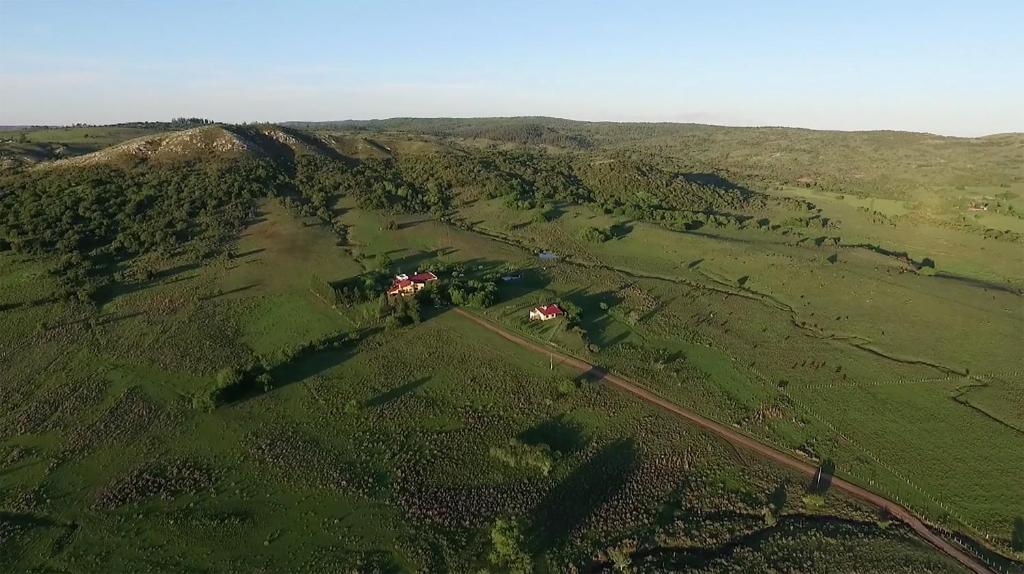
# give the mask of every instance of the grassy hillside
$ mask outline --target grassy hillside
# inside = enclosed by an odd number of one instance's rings
[[[1019,165],[1001,165],[1017,136],[961,140],[917,134],[850,134],[659,125],[589,124],[535,118],[516,120],[403,120],[295,127],[213,126],[146,136],[71,160],[9,170],[0,180],[0,319],[0,372],[1,548],[10,567],[85,571],[191,569],[408,571],[609,570],[628,561],[636,571],[695,570],[955,571],[898,524],[730,447],[489,333],[447,310],[460,305],[521,334],[628,376],[673,401],[743,430],[903,503],[989,559],[1020,558],[1024,429],[1020,352],[1024,337],[1024,252],[1014,204]],[[434,269],[441,283],[412,302],[380,300],[390,274]],[[973,167],[948,171],[896,165],[935,145],[954,164],[981,145]],[[872,194],[785,174],[819,172],[844,182],[870,166]],[[525,317],[532,305],[562,303],[570,317],[538,325]],[[782,171],[764,167],[764,148],[805,151]],[[959,186],[990,203],[951,204]],[[879,151],[882,144],[907,148],[905,159]]]

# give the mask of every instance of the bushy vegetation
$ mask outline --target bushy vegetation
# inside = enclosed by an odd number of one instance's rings
[[[543,444],[533,445],[525,444],[512,438],[506,445],[491,447],[490,452],[494,457],[511,466],[537,469],[539,473],[545,476],[550,473],[553,462],[550,448]]]
[[[218,254],[253,214],[255,199],[272,194],[278,181],[273,167],[262,161],[223,164],[219,163],[179,166],[173,169],[117,168],[102,165],[71,169],[52,169],[16,174],[0,179],[0,238],[16,252],[37,256],[44,254],[56,256],[56,273],[80,300],[89,300],[97,290],[108,282],[120,263],[133,256],[155,251],[174,252],[186,244],[198,260]]]

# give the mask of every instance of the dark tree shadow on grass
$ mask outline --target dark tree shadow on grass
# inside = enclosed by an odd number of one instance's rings
[[[705,172],[701,173],[697,172],[691,172],[689,173],[682,173],[676,174],[689,183],[705,186],[717,188],[728,191],[737,191],[746,194],[753,194],[748,189],[739,185],[732,181],[714,173]]]
[[[397,230],[402,230],[415,227],[420,224],[427,222],[434,221],[434,218],[426,217],[418,219],[404,222],[400,223],[397,223]]]
[[[313,377],[336,367],[355,354],[359,343],[353,342],[339,347],[330,347],[322,350],[310,352],[285,363],[275,366],[270,372],[274,389],[278,389]]]
[[[192,263],[182,264],[161,271],[154,274],[148,283],[157,283],[167,278],[174,277],[184,273],[198,269],[202,265],[196,261]]]
[[[609,227],[608,231],[612,239],[621,239],[629,235],[633,230],[635,226],[631,223],[618,223]]]
[[[234,253],[231,257],[232,260],[244,258],[248,256],[264,252],[267,250],[264,248],[256,248],[244,252]]]
[[[43,517],[28,513],[24,513],[0,511],[0,524],[9,524],[24,528],[49,527],[65,527],[69,525],[57,522],[49,518]]]
[[[360,341],[378,331],[379,327],[363,330],[353,341],[349,333],[342,333],[324,342],[321,349],[307,351],[270,369],[269,373],[271,384],[269,391],[263,388],[251,375],[238,384],[221,390],[217,402],[221,406],[237,405],[267,393],[306,380],[336,367],[357,353]]]
[[[766,545],[770,548],[796,532],[822,539],[854,540],[865,536],[872,537],[881,535],[881,529],[876,523],[826,516],[788,515],[780,517],[774,526],[767,526],[750,531],[741,530],[735,535],[716,545],[683,548],[672,546],[654,546],[636,551],[631,557],[635,563],[642,563],[652,571],[667,572],[679,572],[702,568],[712,564],[730,561],[737,551],[765,552],[761,549]],[[757,516],[726,511],[701,516],[701,521],[747,524]],[[797,556],[781,555],[776,563],[781,571],[802,571],[795,562],[802,559]],[[592,571],[606,572],[611,570],[611,563],[597,563]]]
[[[410,274],[418,271],[425,270],[424,266],[429,262],[454,253],[458,250],[451,248],[440,248],[428,251],[416,252],[401,258],[394,259],[389,267],[390,271]]]
[[[574,381],[581,384],[586,383],[596,383],[603,379],[603,378],[608,372],[600,366],[594,365],[591,368],[577,375],[574,379]]]
[[[535,268],[524,268],[508,274],[509,280],[502,280],[499,284],[499,292],[501,301],[515,299],[528,295],[533,292],[545,289],[550,282],[549,278],[540,270]]]
[[[567,455],[577,452],[587,445],[588,440],[582,427],[572,421],[568,421],[561,417],[546,420],[520,433],[519,438],[522,442],[532,445],[545,444],[555,451],[563,455]]]
[[[201,300],[205,301],[212,300],[247,291],[258,286],[257,282],[225,291],[220,291],[211,295],[201,297]]]
[[[785,506],[787,502],[788,496],[785,482],[778,485],[774,490],[770,498],[770,502],[773,509],[776,513],[780,512]]]
[[[607,334],[608,330],[616,325],[617,320],[610,315],[609,311],[621,302],[617,294],[611,291],[606,291],[595,293],[588,293],[582,290],[575,290],[564,297],[579,307],[581,311],[577,321],[580,326],[585,329],[589,340],[600,347],[607,347],[619,342],[626,337],[628,333],[611,336]]]
[[[148,289],[152,287],[169,285],[198,278],[198,274],[187,274],[200,268],[201,263],[189,263],[176,266],[156,273],[148,279],[134,283],[126,283],[112,282],[98,291],[95,300],[101,306],[120,297]]]
[[[534,550],[538,553],[564,544],[576,528],[580,527],[589,516],[623,487],[636,466],[638,455],[633,440],[619,440],[603,447],[585,463],[566,478],[540,501],[534,514],[537,519],[531,530]]]
[[[397,400],[402,397],[415,392],[430,381],[432,377],[422,377],[399,386],[384,392],[364,402],[362,406],[372,408],[386,405]]]
[[[554,222],[560,219],[566,212],[566,210],[560,206],[556,206],[548,209],[543,212],[543,216],[547,223]]]

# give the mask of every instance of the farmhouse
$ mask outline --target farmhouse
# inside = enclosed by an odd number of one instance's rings
[[[412,275],[401,274],[395,276],[395,280],[386,293],[390,296],[394,296],[398,295],[405,296],[414,294],[424,288],[426,284],[438,280],[437,276],[433,272],[418,272]]]
[[[549,305],[540,306],[535,308],[530,311],[529,316],[530,320],[537,320],[546,321],[564,315],[564,311],[555,304],[547,304]]]

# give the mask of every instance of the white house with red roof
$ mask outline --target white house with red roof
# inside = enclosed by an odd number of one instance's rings
[[[533,308],[530,312],[529,315],[530,320],[537,320],[546,321],[564,315],[564,311],[556,304],[549,304]]]
[[[429,272],[418,272],[412,275],[400,274],[395,276],[394,282],[387,292],[388,296],[394,296],[398,295],[405,296],[414,294],[424,288],[427,284],[438,280],[437,276],[433,273]]]

